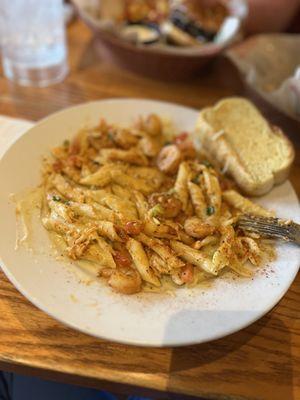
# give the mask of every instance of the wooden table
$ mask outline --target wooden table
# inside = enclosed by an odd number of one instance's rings
[[[125,393],[137,393],[163,399],[168,398],[171,393],[182,399],[189,395],[212,399],[232,399],[295,400],[300,398],[300,328],[299,319],[300,275],[295,281],[286,295],[270,313],[251,326],[237,333],[211,343],[182,348],[152,349],[125,346],[90,337],[67,328],[34,307],[0,273],[0,368],[25,374],[33,374],[41,377]],[[213,72],[190,83],[165,83],[142,78],[111,66],[101,59],[97,60],[93,51],[90,33],[81,23],[75,22],[69,28],[69,40],[71,73],[62,84],[43,89],[15,87],[0,75],[0,114],[36,120],[55,111],[70,105],[90,100],[111,97],[145,97],[172,101],[199,108],[227,95],[233,94],[233,89],[221,85]],[[292,137],[297,150],[297,158],[290,178],[300,196],[300,135],[297,131]]]

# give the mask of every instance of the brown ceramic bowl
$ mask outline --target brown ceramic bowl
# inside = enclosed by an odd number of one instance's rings
[[[225,36],[223,40],[218,43],[211,43],[200,47],[180,47],[165,45],[138,45],[128,42],[101,26],[101,21],[95,17],[93,11],[94,7],[99,7],[99,2],[92,0],[72,0],[75,6],[79,15],[89,28],[94,32],[98,50],[105,53],[113,62],[132,71],[143,75],[165,80],[179,80],[188,79],[198,74],[202,67],[219,54],[240,36],[240,31],[242,20],[247,13],[247,6],[245,0],[227,0],[226,2],[230,11],[230,16],[234,17],[228,27],[224,32]]]

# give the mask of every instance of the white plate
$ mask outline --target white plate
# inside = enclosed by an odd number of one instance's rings
[[[287,291],[297,272],[300,258],[300,249],[290,244],[278,244],[278,259],[267,267],[267,272],[261,270],[253,279],[219,279],[209,288],[200,287],[192,290],[182,289],[177,291],[175,297],[157,294],[142,294],[131,296],[124,296],[113,293],[101,283],[96,282],[88,286],[80,282],[77,272],[64,262],[57,261],[47,253],[49,249],[49,242],[46,232],[41,228],[40,239],[45,250],[42,254],[32,254],[24,249],[15,250],[15,217],[14,206],[9,200],[9,195],[37,185],[40,179],[41,156],[48,153],[50,148],[61,143],[65,138],[72,137],[81,125],[98,123],[100,116],[121,124],[128,123],[136,116],[153,112],[172,118],[177,126],[182,130],[193,130],[197,116],[197,111],[176,105],[154,101],[119,99],[88,103],[64,110],[43,120],[28,131],[6,152],[0,163],[0,199],[1,233],[0,244],[1,264],[5,273],[18,290],[38,307],[58,320],[76,329],[95,336],[124,343],[151,346],[183,345],[208,341],[230,334],[252,323],[271,309]],[[298,200],[290,183],[286,182],[258,201],[277,212],[279,216],[300,221],[300,214]]]

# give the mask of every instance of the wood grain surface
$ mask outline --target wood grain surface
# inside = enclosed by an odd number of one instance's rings
[[[153,349],[125,346],[93,338],[65,327],[31,305],[8,281],[0,272],[0,368],[76,384],[108,389],[120,393],[138,393],[162,399],[174,396],[181,399],[191,395],[209,399],[294,400],[300,399],[300,325],[299,321],[300,279],[299,275],[286,295],[270,313],[246,329],[222,339],[206,344],[180,348]],[[100,58],[96,58],[90,33],[79,21],[69,26],[70,74],[63,83],[43,89],[17,87],[0,75],[0,114],[36,120],[67,106],[91,100],[112,97],[144,97],[171,101],[198,108],[212,103],[222,97],[236,93],[238,86],[228,85],[229,79],[220,79],[216,70],[207,70],[198,78],[188,83],[166,83],[143,78],[118,69]],[[296,148],[296,161],[291,174],[291,180],[300,196],[300,131],[290,131],[289,135]]]

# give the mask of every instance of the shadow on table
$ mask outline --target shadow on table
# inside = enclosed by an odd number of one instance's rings
[[[197,345],[173,348],[171,352],[168,386],[169,390],[174,390],[174,386],[178,387],[180,382],[184,393],[203,393],[203,399],[219,399],[223,395],[237,399],[294,400],[293,391],[293,369],[290,332],[283,322],[275,316],[268,314],[248,327],[238,332],[214,341]],[[195,321],[198,328],[211,311],[190,311],[186,310],[184,318]],[[179,322],[182,317],[179,313],[170,320],[165,333],[166,338],[172,339],[174,330],[178,332]],[[234,312],[223,312],[223,316],[218,316],[222,322],[228,313],[228,318],[232,318]],[[186,399],[182,395],[174,397],[182,400]]]

